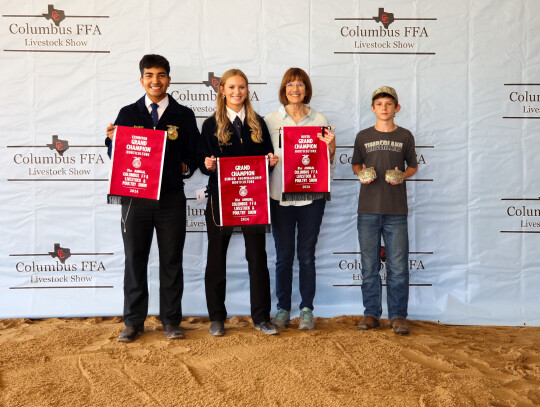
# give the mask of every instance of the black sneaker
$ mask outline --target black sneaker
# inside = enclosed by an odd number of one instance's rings
[[[144,331],[144,326],[126,326],[119,336],[118,338],[118,342],[129,343],[135,341]]]
[[[185,337],[183,329],[178,325],[164,325],[163,330],[166,335],[167,339],[173,340],[174,339],[182,339]]]
[[[275,335],[279,334],[279,330],[278,329],[275,325],[268,321],[263,322],[258,324],[255,324],[255,329],[260,331],[267,335]]]
[[[224,336],[225,332],[224,321],[211,321],[210,327],[209,331],[211,335],[218,337]]]

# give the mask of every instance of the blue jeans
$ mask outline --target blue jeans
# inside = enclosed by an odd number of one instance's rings
[[[358,214],[357,222],[358,236],[361,251],[362,281],[362,288],[363,304],[365,308],[364,315],[380,319],[382,312],[382,286],[381,277],[379,273],[382,265],[380,259],[381,237],[384,241],[386,254],[386,272],[388,316],[390,320],[397,318],[406,318],[409,293],[408,246],[408,236],[407,215]]]
[[[313,300],[315,295],[316,281],[315,258],[315,249],[326,202],[323,198],[304,206],[281,206],[277,200],[271,200],[271,212],[272,230],[276,251],[276,293],[278,300],[277,308],[291,311],[291,303],[293,268],[295,253],[295,237],[297,229],[297,254],[299,265],[299,286],[301,297],[300,310],[306,307],[313,310]]]

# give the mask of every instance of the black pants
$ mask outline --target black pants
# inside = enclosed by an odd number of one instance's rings
[[[228,246],[231,238],[231,234],[222,234],[216,223],[220,223],[218,197],[210,194],[206,210],[206,217],[208,241],[207,263],[205,277],[206,298],[209,316],[211,321],[223,321],[228,316],[225,305],[226,285],[226,259]],[[250,292],[251,314],[254,325],[270,320],[271,301],[270,296],[270,283],[265,244],[265,233],[251,233],[243,231],[246,252],[245,256],[248,263],[248,270],[250,282]]]
[[[124,318],[126,326],[139,326],[144,324],[148,311],[148,292],[147,267],[154,229],[155,227],[159,252],[160,310],[159,316],[163,325],[175,325],[180,324],[182,317],[181,301],[183,293],[183,270],[182,265],[183,253],[186,231],[186,199],[183,191],[162,193],[159,210],[126,205],[122,205],[122,216],[126,221],[125,225],[126,233],[122,223],[122,234],[124,243],[125,259],[124,292]]]

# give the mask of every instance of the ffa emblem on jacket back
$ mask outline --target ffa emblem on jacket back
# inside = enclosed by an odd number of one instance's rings
[[[168,129],[167,131],[168,137],[171,140],[176,140],[178,137],[178,126],[167,125]]]

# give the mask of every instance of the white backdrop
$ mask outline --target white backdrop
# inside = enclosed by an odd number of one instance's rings
[[[241,68],[251,81],[252,103],[262,116],[280,107],[277,94],[283,72],[292,65],[304,68],[310,75],[315,89],[311,105],[328,117],[338,136],[337,166],[317,248],[317,292],[314,312],[318,317],[362,313],[360,264],[355,215],[359,185],[350,168],[353,141],[358,130],[374,124],[369,95],[380,85],[391,85],[397,90],[402,108],[395,121],[415,134],[420,170],[408,184],[410,216],[410,318],[458,324],[540,325],[540,262],[538,255],[540,224],[539,130],[540,116],[540,39],[537,34],[540,21],[540,3],[535,0],[468,0],[451,1],[389,0],[383,5],[373,0],[295,1],[188,0],[72,1],[38,1],[0,0],[2,19],[0,33],[3,83],[0,89],[1,111],[0,318],[27,317],[122,315],[123,248],[120,231],[120,208],[105,203],[109,162],[103,142],[105,126],[114,120],[120,108],[144,95],[139,82],[138,62],[145,53],[164,54],[171,63],[172,84],[169,91],[179,102],[194,109],[200,125],[215,107],[215,91],[203,82],[233,67]],[[198,173],[185,184],[188,201],[188,233],[184,254],[185,290],[183,303],[184,315],[206,315],[203,278],[206,259],[204,208],[195,202],[195,190],[206,185],[206,177]],[[249,314],[248,282],[242,238],[237,235],[230,244],[228,268],[227,305],[230,315]],[[152,315],[158,313],[157,254],[154,244],[149,265]],[[273,287],[274,249],[271,234],[266,236]],[[293,307],[300,303],[295,285]],[[378,19],[384,12],[389,19]]]

